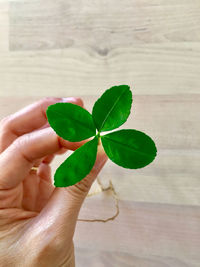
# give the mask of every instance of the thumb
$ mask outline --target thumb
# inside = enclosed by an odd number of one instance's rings
[[[47,222],[52,222],[48,224],[50,232],[56,233],[56,237],[60,236],[61,240],[68,242],[73,239],[74,232],[79,212],[84,200],[88,193],[91,186],[98,174],[101,170],[106,162],[108,158],[103,149],[102,145],[100,143],[98,146],[97,156],[95,164],[90,173],[82,180],[76,184],[72,186],[66,187],[56,187],[53,192],[51,197],[46,205],[37,217],[37,221],[38,221],[40,225],[46,225],[47,227]]]
[[[98,147],[96,162],[95,162],[94,166],[91,171],[86,177],[76,184],[72,186],[67,187],[66,189],[68,196],[68,202],[70,202],[72,206],[77,208],[79,210],[82,205],[84,200],[88,193],[90,189],[92,184],[103,167],[106,162],[108,158],[104,151],[104,150],[101,144],[99,144]]]

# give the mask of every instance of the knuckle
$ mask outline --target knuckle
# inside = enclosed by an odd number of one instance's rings
[[[9,115],[7,116],[2,119],[1,119],[0,123],[0,127],[1,129],[5,128],[9,125],[11,117],[11,115]]]
[[[25,143],[25,139],[27,138],[25,138],[21,136],[19,137],[15,140],[14,141],[12,145],[14,150],[15,150],[15,149],[20,151],[21,153],[21,150]]]
[[[83,200],[86,196],[89,191],[92,184],[92,182],[87,180],[87,177],[85,178],[79,182],[71,186],[65,188],[66,192],[69,194],[72,199],[74,204],[76,204],[75,203],[79,205]]]
[[[15,145],[19,148],[25,145],[27,145],[28,141],[29,143],[30,138],[30,134],[26,134],[26,135],[19,136],[14,142]]]
[[[31,142],[32,134],[26,134],[26,135],[18,137],[13,143],[13,148],[14,150],[18,150],[21,155],[29,162],[32,162],[33,160],[31,156],[27,156],[27,153],[24,151],[28,151],[30,150],[30,146]]]
[[[79,191],[77,193],[87,194],[92,184],[92,183],[87,177],[85,178],[73,186]]]

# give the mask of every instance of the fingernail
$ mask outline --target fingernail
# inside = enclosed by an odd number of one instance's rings
[[[77,99],[74,97],[69,97],[65,98],[62,98],[60,102],[77,102]]]

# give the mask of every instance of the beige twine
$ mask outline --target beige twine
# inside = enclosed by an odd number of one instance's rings
[[[87,197],[90,197],[109,190],[112,192],[112,196],[115,201],[116,212],[115,213],[113,216],[109,217],[106,219],[77,219],[78,221],[91,222],[105,222],[103,223],[110,221],[110,220],[114,220],[119,214],[119,199],[117,195],[111,180],[109,180],[109,186],[106,188],[104,188],[99,178],[100,177],[97,177],[97,181],[100,187],[100,190],[96,192],[93,192],[87,195]],[[38,170],[38,167],[32,167],[31,170],[36,171]]]
[[[106,219],[78,219],[78,221],[93,222],[105,222],[103,223],[110,221],[110,220],[114,220],[119,214],[119,199],[114,188],[111,180],[109,180],[109,186],[107,188],[103,188],[103,186],[100,180],[99,181],[99,177],[97,177],[97,181],[101,189],[100,191],[91,193],[86,196],[88,197],[99,194],[100,193],[104,191],[106,191],[110,190],[112,193],[113,198],[115,199],[115,203],[116,211],[114,215],[110,217],[109,217]]]

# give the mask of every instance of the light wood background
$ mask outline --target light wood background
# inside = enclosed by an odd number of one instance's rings
[[[110,178],[120,199],[120,214],[114,221],[103,223],[78,222],[74,240],[76,251],[76,266],[103,267],[200,267],[200,261],[200,0],[92,0],[46,0],[8,1],[0,0],[0,119],[45,96],[65,97],[70,96],[81,96],[90,112],[96,99],[109,87],[120,84],[130,84],[134,96],[132,112],[128,122],[121,128],[131,128],[143,131],[151,136],[157,144],[158,155],[155,161],[147,167],[137,170],[125,170],[109,161],[99,176],[105,186]],[[109,194],[104,193],[87,199],[81,211],[80,218],[105,218],[113,215],[115,211],[114,202]],[[67,155],[59,156],[52,165],[53,171],[65,159]],[[98,184],[94,184],[91,190],[96,190]]]

